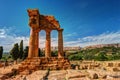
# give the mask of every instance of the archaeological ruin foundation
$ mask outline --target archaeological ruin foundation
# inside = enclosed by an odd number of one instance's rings
[[[64,29],[60,28],[59,22],[53,17],[55,16],[51,16],[41,15],[37,9],[30,9],[26,12],[28,12],[29,18],[30,34],[29,45],[29,49],[28,58],[22,62],[20,66],[19,67],[19,72],[23,74],[29,73],[37,70],[46,70],[48,69],[53,70],[70,69],[70,63],[68,59],[64,57],[63,46],[63,33],[62,35],[63,30]],[[58,57],[52,57],[51,54],[51,31],[53,30],[57,30],[58,32]],[[45,51],[45,57],[40,57],[38,56],[39,42],[39,33],[41,30],[45,30],[46,34]]]

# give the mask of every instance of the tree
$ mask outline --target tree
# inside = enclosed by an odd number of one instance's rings
[[[105,53],[104,52],[100,52],[97,57],[96,60],[104,61],[109,59],[107,58]]]
[[[18,43],[14,44],[14,47],[11,49],[10,54],[12,56],[13,60],[17,61],[17,60],[19,57],[19,47]]]
[[[74,54],[72,55],[71,55],[67,58],[70,60],[82,60],[82,55],[78,54]]]
[[[40,47],[38,50],[38,55],[39,57],[42,56]]]
[[[30,47],[26,46],[23,52],[23,58],[22,56],[23,60],[27,58],[28,54],[29,48]]]
[[[58,51],[51,51],[51,55],[54,57],[57,57],[58,55]]]
[[[21,40],[19,50],[19,58],[22,59],[23,55],[23,40]]]
[[[45,56],[44,52],[39,48],[38,52],[38,56],[41,57]]]
[[[0,47],[0,60],[2,57],[3,51],[3,47],[1,45]]]

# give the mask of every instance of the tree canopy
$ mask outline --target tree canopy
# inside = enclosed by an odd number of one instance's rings
[[[120,47],[116,47],[110,46],[112,47],[105,47],[99,48],[89,49],[77,51],[77,52],[73,54],[73,52],[70,56],[70,54],[67,56],[69,60],[79,60],[83,59],[84,60],[96,60],[100,61],[111,60],[116,60],[120,59]]]
[[[3,47],[1,45],[0,47],[0,60],[2,57],[3,51]]]
[[[22,59],[23,55],[23,40],[21,40],[19,50],[19,58]]]
[[[14,44],[14,47],[11,49],[10,54],[11,54],[13,59],[16,60],[19,58],[19,47],[18,43]]]

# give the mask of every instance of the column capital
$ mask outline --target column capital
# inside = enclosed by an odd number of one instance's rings
[[[61,28],[59,29],[58,30],[58,31],[62,31],[65,30]]]

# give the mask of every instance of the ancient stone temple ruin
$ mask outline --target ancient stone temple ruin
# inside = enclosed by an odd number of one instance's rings
[[[48,69],[52,70],[69,69],[70,67],[70,63],[68,59],[64,57],[63,46],[63,33],[62,35],[63,30],[64,29],[60,28],[59,22],[53,17],[55,16],[49,16],[41,15],[37,9],[30,9],[28,10],[29,20],[29,25],[31,30],[30,31],[29,49],[28,58],[22,62],[20,66],[19,67],[19,72],[21,73],[27,70],[28,72],[32,72],[38,70],[44,70]],[[57,30],[58,32],[58,57],[52,57],[51,54],[51,31],[53,30]],[[45,51],[45,57],[40,57],[38,56],[39,42],[39,33],[41,30],[45,30],[46,34]]]

